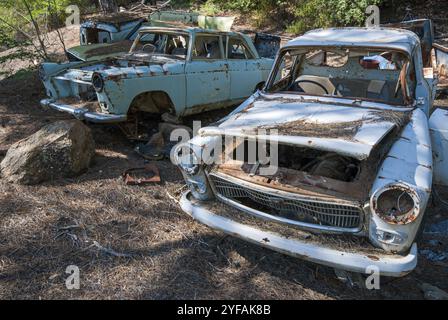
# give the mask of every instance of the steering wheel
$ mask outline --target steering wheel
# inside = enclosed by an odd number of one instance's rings
[[[142,51],[146,51],[146,48],[150,48],[152,50],[148,52],[151,53],[152,53],[156,51],[157,47],[154,45],[150,43],[147,44],[146,44],[142,47]]]
[[[325,94],[329,94],[327,88],[320,83],[316,81],[305,79],[301,80],[298,80],[291,84],[289,88],[288,88],[289,90],[293,89],[294,91],[305,92],[305,90],[301,87],[300,87],[299,83],[311,83],[318,86],[319,87],[324,90]]]

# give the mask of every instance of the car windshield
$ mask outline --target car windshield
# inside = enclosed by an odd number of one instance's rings
[[[185,59],[188,49],[189,37],[185,34],[161,32],[140,32],[133,44],[129,54],[137,54],[142,57],[157,54],[171,55],[181,59]]]
[[[278,58],[275,69],[267,88],[267,92],[281,92],[303,94],[317,96],[331,96],[361,100],[368,100],[397,105],[408,105],[413,101],[416,82],[414,66],[407,56],[401,52],[388,50],[384,51],[378,49],[340,48],[305,48],[301,47],[283,51]]]

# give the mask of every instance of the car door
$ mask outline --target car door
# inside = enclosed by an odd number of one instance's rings
[[[224,49],[222,36],[209,34],[196,34],[193,38],[191,49],[190,57],[186,64],[186,86],[187,90],[186,97],[186,108],[193,108],[201,106],[206,108],[210,105],[229,100],[230,92],[230,78],[228,74],[228,67],[227,62],[224,58]],[[190,109],[187,113],[191,113]]]
[[[229,67],[230,79],[230,100],[238,100],[243,99],[251,95],[255,90],[258,84],[262,82],[262,73],[260,69],[260,62],[248,47],[244,39],[238,36],[228,36],[226,46],[227,59]]]
[[[448,111],[443,109],[437,108],[431,115],[429,121],[429,127],[431,138],[432,149],[433,155],[433,184],[448,186]]]

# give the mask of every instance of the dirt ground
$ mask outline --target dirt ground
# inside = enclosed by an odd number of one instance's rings
[[[337,280],[332,269],[288,257],[213,231],[194,221],[180,210],[174,198],[178,197],[184,185],[180,172],[168,160],[157,162],[163,181],[160,185],[146,186],[126,186],[119,177],[126,168],[143,165],[144,161],[133,151],[134,144],[128,141],[115,126],[91,126],[95,138],[97,151],[95,163],[86,173],[77,178],[56,180],[36,186],[21,186],[0,181],[0,299],[265,299],[418,299],[424,296],[418,285],[428,283],[448,291],[447,261],[434,263],[421,256],[416,270],[408,276],[381,284],[381,290],[371,291],[351,287]],[[35,71],[31,71],[0,81],[0,156],[13,143],[36,131],[45,124],[67,117],[63,114],[41,108],[37,103],[45,95]],[[80,268],[81,286],[80,290],[67,290],[65,286],[66,267],[73,264]],[[442,207],[432,207],[428,211],[430,222],[447,220],[448,214]],[[426,235],[422,246],[432,248],[436,238],[438,247],[446,250],[447,238]],[[204,119],[215,119],[217,114],[207,114]]]
[[[95,162],[86,173],[76,178],[55,180],[35,186],[22,186],[8,183],[0,178],[0,299],[326,299],[424,299],[421,284],[428,283],[448,292],[448,259],[435,262],[427,259],[427,255],[420,254],[418,268],[406,277],[382,281],[380,290],[368,290],[350,286],[338,280],[332,269],[303,261],[259,247],[214,231],[196,222],[180,210],[176,200],[185,186],[179,170],[167,160],[157,162],[163,183],[146,186],[126,186],[121,179],[122,172],[127,168],[144,165],[144,161],[133,149],[136,144],[128,141],[117,127],[111,126],[90,125],[96,144]],[[71,118],[55,111],[42,109],[37,102],[46,96],[35,70],[17,71],[33,65],[22,65],[18,59],[0,64],[0,161],[11,144],[35,132],[44,125],[58,120]],[[448,252],[448,236],[425,233],[419,247],[437,252]],[[435,201],[428,210],[428,225],[448,219],[448,209]],[[76,265],[80,270],[80,290],[68,290],[65,285],[66,267]],[[228,110],[201,116],[205,124],[224,115]],[[73,45],[77,43],[77,30],[66,34]],[[448,99],[436,103],[448,107]],[[441,193],[443,199],[448,199],[448,193]]]

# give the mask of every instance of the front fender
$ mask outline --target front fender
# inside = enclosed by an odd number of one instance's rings
[[[53,77],[71,68],[75,68],[83,63],[85,63],[81,61],[76,62],[60,63],[55,63],[45,62],[40,65],[39,70],[39,75],[42,82],[46,90],[47,97],[54,99],[62,98],[68,96],[69,88],[65,86],[58,87],[52,80]]]
[[[414,242],[420,225],[431,193],[432,177],[433,176],[431,143],[428,125],[428,119],[421,109],[414,110],[410,121],[405,127],[400,136],[389,151],[378,171],[377,175],[370,193],[371,197],[380,190],[392,184],[399,184],[414,191],[418,198],[420,210],[416,219],[408,224],[400,225],[387,223],[374,213],[370,213],[369,236],[370,240],[377,246],[391,252],[404,252],[408,250]],[[401,243],[392,243],[383,240],[381,236],[385,232],[402,239]]]
[[[166,93],[169,97],[177,114],[179,114],[185,109],[186,88],[185,83],[185,73],[174,73],[168,72],[161,67],[153,65],[149,68],[145,67],[127,68],[121,69],[119,75],[102,73],[105,82],[103,91],[97,94],[99,101],[108,105],[108,111],[115,114],[127,114],[130,106],[135,97],[145,92],[162,91]]]

